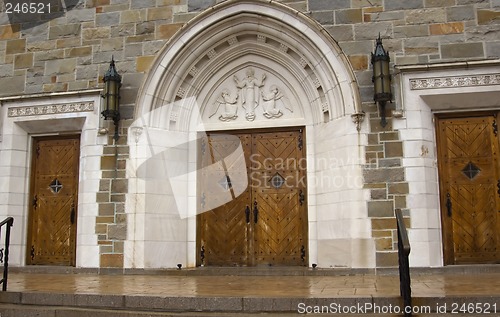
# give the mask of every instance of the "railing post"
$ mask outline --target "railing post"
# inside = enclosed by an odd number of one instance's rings
[[[400,209],[396,209],[395,212],[397,221],[398,243],[398,260],[399,264],[400,286],[400,293],[403,299],[405,311],[404,316],[412,316],[411,309],[408,313],[405,309],[412,308],[411,293],[411,284],[409,264],[410,245],[404,221],[402,212]]]
[[[4,266],[3,277],[1,281],[2,285],[2,291],[7,291],[8,272],[9,250],[10,242],[10,238],[11,228],[13,224],[14,219],[11,217],[9,217],[0,223],[0,228],[4,225],[6,225],[5,245],[4,258]]]

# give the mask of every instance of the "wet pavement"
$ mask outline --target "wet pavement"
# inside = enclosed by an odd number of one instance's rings
[[[188,275],[177,276],[169,274],[85,274],[81,273],[55,274],[14,272],[9,274],[8,290],[14,292],[34,292],[78,294],[174,296],[197,297],[250,297],[325,298],[366,296],[379,297],[388,297],[399,296],[399,275],[386,275],[366,274],[347,276],[233,276],[224,275],[214,276],[202,276]],[[412,296],[418,297],[473,296],[500,296],[500,272],[490,273],[456,274],[443,273],[435,274],[412,274]]]

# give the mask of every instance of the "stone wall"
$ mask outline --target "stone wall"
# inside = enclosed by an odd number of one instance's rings
[[[98,204],[98,215],[96,218],[95,231],[99,245],[100,259],[100,267],[123,267],[124,259],[124,242],[127,238],[127,218],[125,210],[125,198],[128,191],[128,180],[126,176],[126,161],[129,156],[129,147],[127,144],[128,137],[127,132],[132,120],[120,121],[119,130],[119,137],[117,141],[113,140],[114,123],[108,122],[108,129],[111,133],[108,137],[108,145],[104,146],[100,164],[102,173],[99,185],[99,190],[96,195],[96,200]]]
[[[291,1],[283,0],[282,3],[306,14],[321,24],[339,44],[348,57],[355,72],[360,88],[363,105],[369,124],[368,144],[365,149],[367,163],[364,173],[365,186],[371,193],[367,206],[377,250],[377,266],[395,266],[395,230],[393,208],[406,208],[406,196],[409,191],[402,164],[403,146],[399,133],[392,128],[391,105],[387,111],[389,124],[384,128],[380,127],[377,108],[373,103],[373,89],[371,77],[370,53],[374,50],[375,39],[380,35],[394,65],[402,65],[492,59],[500,59],[500,0],[323,0]],[[204,10],[221,1],[211,0],[82,0],[67,13],[38,16],[40,20],[21,23],[10,23],[12,16],[0,15],[0,97],[61,92],[72,92],[102,88],[102,78],[113,56],[118,72],[123,75],[122,98],[122,117],[132,119],[137,94],[146,73],[158,52],[183,25]],[[126,236],[124,201],[128,185],[125,173],[128,149],[124,134],[115,148],[111,138],[105,148],[101,163],[102,177],[98,196],[99,215],[95,221],[101,253],[101,266],[123,267],[123,241]]]
[[[0,96],[83,90],[102,87],[102,77],[112,57],[117,61],[117,69],[123,76],[123,115],[130,118],[133,113],[133,105],[144,74],[157,53],[180,27],[204,9],[215,4],[216,0],[154,0],[142,1],[120,0],[80,0],[76,7],[59,17],[49,20],[51,15],[45,16],[47,23],[11,23],[4,13],[0,19]],[[311,16],[328,30],[349,57],[362,89],[364,102],[371,100],[372,90],[369,54],[374,49],[374,39],[380,34],[396,65],[460,60],[491,59],[500,57],[500,4],[498,0],[335,0],[284,1],[280,2]]]

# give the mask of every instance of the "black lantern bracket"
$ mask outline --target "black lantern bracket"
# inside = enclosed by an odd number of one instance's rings
[[[385,50],[382,44],[382,40],[380,34],[376,41],[375,51],[371,55],[371,61],[373,69],[373,74],[372,81],[374,84],[374,100],[379,106],[379,114],[381,118],[380,124],[383,128],[387,125],[386,114],[386,106],[387,102],[392,102],[391,80],[390,67],[390,61],[389,52]]]
[[[115,64],[113,56],[109,68],[103,77],[104,85],[104,92],[101,96],[104,102],[104,109],[101,113],[105,120],[112,120],[115,126],[115,131],[113,139],[117,141],[119,137],[119,122],[121,118],[119,109],[120,99],[121,75],[119,75],[116,69]]]

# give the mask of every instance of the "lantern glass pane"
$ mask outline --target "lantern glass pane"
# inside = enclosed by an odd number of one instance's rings
[[[378,77],[375,77],[374,82],[374,86],[375,94],[378,94],[383,92],[382,87],[383,89],[382,83],[382,79],[379,75]]]
[[[383,60],[385,61],[382,61],[383,74],[385,75],[389,75],[390,74],[389,65],[390,67],[389,62],[390,61]]]
[[[373,72],[375,77],[379,77],[381,74],[381,61],[375,61],[373,65]]]
[[[111,80],[110,80],[107,82],[108,86],[108,100],[109,98],[108,104],[109,108],[107,108],[111,111],[113,111],[117,110],[116,107],[116,92],[117,84],[115,81]]]
[[[389,93],[391,92],[390,81],[389,76],[385,76],[383,82],[383,92],[385,93]]]

